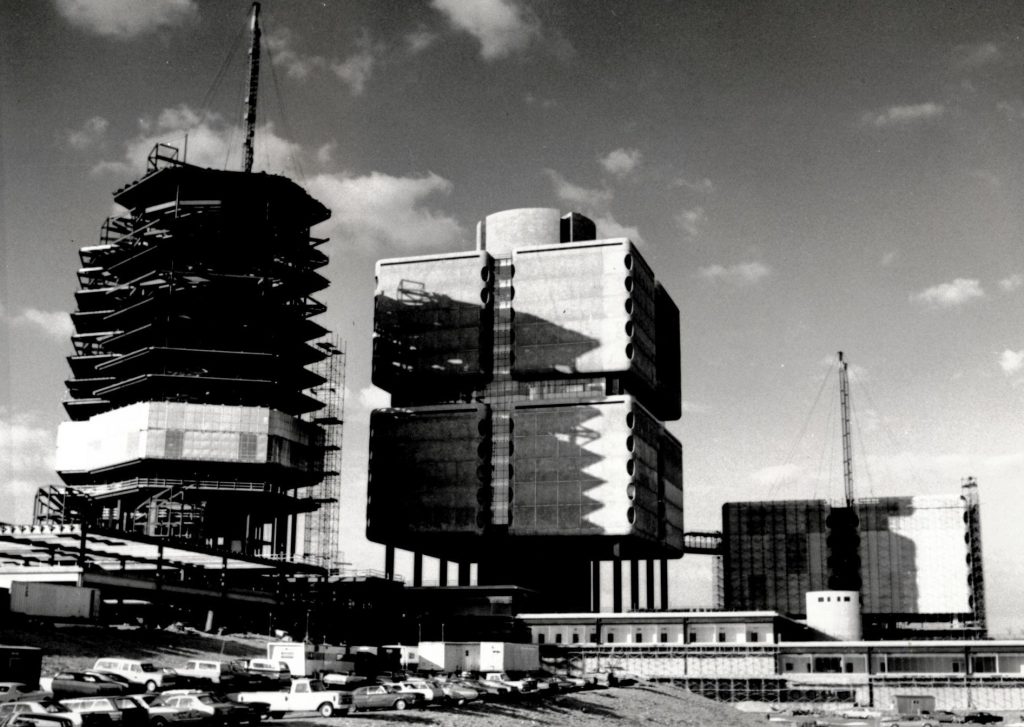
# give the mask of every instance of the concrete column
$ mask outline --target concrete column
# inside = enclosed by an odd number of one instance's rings
[[[645,561],[646,571],[646,608],[649,610],[656,610],[657,606],[655,599],[655,564],[653,559],[648,559]]]
[[[660,564],[660,576],[661,598],[661,609],[667,611],[669,610],[669,588],[668,567],[668,563],[667,559],[661,559]]]
[[[440,586],[447,586],[448,561],[445,559],[439,559],[439,565],[438,582]]]
[[[422,584],[423,554],[418,552],[413,552],[413,586],[418,587],[422,586]]]
[[[640,597],[639,594],[639,561],[633,558],[630,563],[630,610],[634,611],[639,610]]]
[[[613,612],[618,613],[622,613],[622,563],[621,559],[616,558],[612,560],[613,574]]]
[[[385,577],[388,580],[394,580],[395,547],[391,545],[386,545],[385,548],[385,565],[384,563]]]
[[[458,586],[469,586],[471,579],[471,563],[463,561],[458,563]]]
[[[600,612],[601,598],[600,573],[600,563],[599,559],[591,562],[591,611],[595,613]]]

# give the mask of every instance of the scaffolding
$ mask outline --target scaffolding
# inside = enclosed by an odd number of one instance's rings
[[[319,504],[317,511],[306,514],[304,528],[304,554],[307,560],[322,566],[332,573],[340,572],[343,557],[340,551],[340,504],[346,357],[344,344],[337,335],[332,334],[316,342],[315,346],[327,356],[314,366],[314,371],[324,380],[311,390],[312,396],[324,403],[324,408],[309,418],[323,429],[324,443],[323,479],[309,490],[309,498]]]

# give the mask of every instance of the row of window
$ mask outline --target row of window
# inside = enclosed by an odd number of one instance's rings
[[[758,643],[761,635],[757,632],[747,632],[745,636],[745,643]],[[661,632],[656,640],[652,638],[648,643],[669,643],[669,633]],[[605,638],[604,643],[617,643],[616,632],[610,630],[605,632]],[[645,637],[643,631],[635,631],[631,643],[645,643]],[[687,644],[706,643],[699,640],[699,634],[692,632],[687,635]],[[597,632],[590,632],[587,643],[602,644]],[[719,631],[716,635],[716,643],[727,643],[727,634]],[[536,643],[541,644],[548,643],[545,633],[536,633]],[[576,644],[581,642],[580,633],[572,633],[570,643]],[[555,633],[553,643],[558,644],[564,643],[562,633]],[[629,638],[628,632],[625,638]]]

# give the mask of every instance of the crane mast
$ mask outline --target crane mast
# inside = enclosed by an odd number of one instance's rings
[[[842,438],[844,465],[844,490],[846,508],[854,508],[854,491],[850,429],[849,393],[848,366],[842,351],[838,352],[841,414],[842,422]]]
[[[251,31],[251,44],[249,52],[249,68],[248,91],[245,99],[244,122],[245,130],[244,147],[244,164],[243,169],[246,173],[252,171],[254,153],[253,144],[255,129],[257,96],[259,75],[260,57],[260,41],[261,33],[259,25],[260,3],[254,2],[252,8]]]

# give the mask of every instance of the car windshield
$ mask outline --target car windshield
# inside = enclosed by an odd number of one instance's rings
[[[311,681],[309,685],[310,687],[310,691],[315,692],[321,692],[326,691],[326,689],[322,682],[318,681]]]
[[[58,702],[40,702],[39,704],[41,705],[46,713],[60,713],[69,712],[70,710]]]
[[[147,672],[155,672],[160,671],[151,663],[142,663],[141,666],[142,671]]]

